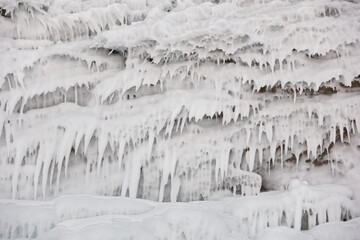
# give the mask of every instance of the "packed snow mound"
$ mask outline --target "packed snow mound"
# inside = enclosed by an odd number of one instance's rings
[[[309,231],[309,233],[313,236],[314,240],[319,240],[323,239],[334,240],[339,239],[350,240],[354,240],[358,238],[359,238],[360,230],[359,226],[360,222],[360,218],[356,218],[346,222],[338,222],[328,223],[321,225],[317,226]]]
[[[32,238],[49,240],[54,239],[168,239],[247,239],[302,239],[330,239],[335,239],[333,234],[322,235],[325,231],[347,230],[346,239],[355,239],[359,231],[359,207],[351,198],[351,191],[345,187],[338,185],[326,185],[310,186],[306,183],[298,180],[292,180],[288,190],[269,193],[261,193],[257,196],[233,197],[226,198],[216,201],[202,201],[186,203],[161,203],[144,200],[116,197],[105,197],[81,195],[75,195],[63,196],[50,201],[0,200],[0,207],[1,213],[0,220],[0,238]],[[304,219],[303,213],[308,213],[308,218]],[[299,232],[300,228],[311,230]],[[343,220],[350,220],[346,222],[339,222]]]

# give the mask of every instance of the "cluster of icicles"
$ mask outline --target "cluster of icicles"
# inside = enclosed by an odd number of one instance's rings
[[[0,143],[0,196],[24,199],[41,197],[46,198],[68,193],[92,193],[136,197],[161,201],[183,201],[205,199],[213,192],[224,189],[231,190],[234,194],[249,195],[259,194],[262,182],[259,173],[268,172],[273,164],[283,164],[288,159],[295,157],[296,161],[314,160],[321,154],[328,154],[331,145],[350,141],[351,135],[360,133],[360,96],[357,91],[345,91],[343,87],[351,86],[360,70],[359,3],[343,1],[265,1],[222,1],[215,3],[204,1],[102,1],[47,1],[1,2],[0,31],[1,42],[0,97],[0,125],[2,129]],[[331,97],[317,94],[322,88],[338,89]]]

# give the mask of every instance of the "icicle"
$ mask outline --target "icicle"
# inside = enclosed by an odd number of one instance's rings
[[[218,181],[218,178],[219,170],[221,170],[221,168],[220,159],[216,158],[218,159],[215,159],[215,182],[217,185]]]
[[[119,142],[118,157],[118,161],[119,171],[121,171],[122,167],[122,162],[125,148],[126,144],[126,143],[125,139],[120,139]]]
[[[46,151],[44,155],[43,165],[42,176],[42,189],[43,197],[45,200],[46,192],[46,188],[48,176],[49,168],[50,165],[53,160],[53,157],[55,149],[56,144],[55,144],[51,142],[47,142],[46,147]]]
[[[334,143],[335,145],[336,137],[336,126],[331,126],[330,135],[330,143]]]
[[[243,148],[241,147],[239,147],[239,153],[238,157],[239,155],[239,161],[238,168],[239,170],[242,163]]]
[[[79,129],[76,134],[75,142],[74,151],[75,149],[75,154],[76,154],[79,148],[80,143],[84,136],[84,129],[82,128],[83,129]]]
[[[273,127],[271,123],[270,122],[266,122],[265,127],[266,133],[269,143],[273,142],[272,141],[273,133]]]
[[[125,166],[124,177],[121,190],[121,197],[125,197],[128,189],[129,187],[129,177],[130,177],[129,175],[131,171],[131,161],[130,161],[126,158],[127,162],[126,160]]]
[[[107,134],[101,132],[98,137],[98,151],[97,168],[97,175],[99,178],[100,174],[100,168],[104,153],[105,150],[108,143]]]
[[[355,124],[357,128],[357,132],[360,133],[360,116],[358,119],[357,117]]]
[[[294,94],[294,103],[296,103],[296,99],[297,93],[296,92],[296,88],[295,87],[293,88]]]
[[[77,91],[77,85],[75,85],[74,88],[75,100],[75,104],[78,104],[78,100]]]
[[[86,154],[87,150],[88,147],[93,136],[95,129],[95,125],[90,124],[90,126],[89,124],[84,135],[84,154]]]
[[[186,122],[186,118],[182,118],[182,119],[180,130],[181,134],[183,130]]]
[[[255,159],[256,150],[258,150],[254,147],[250,147],[249,150],[249,158],[248,156],[247,160],[249,167],[250,172],[254,171],[253,170]]]
[[[179,118],[177,122],[176,130],[174,131],[178,132],[179,130],[180,122],[184,121],[183,120],[183,118]]]
[[[174,125],[174,121],[173,120],[169,122],[168,123],[165,131],[165,135],[169,136],[167,137],[169,138],[171,137],[171,133],[173,132],[172,130]]]
[[[300,86],[299,89],[299,95],[302,95],[304,88],[303,90],[303,86]]]
[[[249,144],[251,136],[251,131],[248,127],[246,130],[246,137],[247,135],[246,140],[246,146],[249,146]]]
[[[38,183],[40,173],[43,163],[44,158],[45,150],[44,148],[46,147],[44,143],[42,145],[40,142],[40,145],[38,155],[36,161],[36,163],[34,175],[34,199],[35,201],[37,197],[37,193]]]
[[[129,197],[132,198],[136,198],[137,194],[138,187],[139,183],[140,176],[141,162],[142,159],[139,155],[132,160],[132,169],[130,185],[129,190]]]
[[[261,143],[261,139],[263,131],[263,122],[260,122],[259,126],[259,130],[258,143]]]
[[[71,153],[71,149],[70,147],[66,155],[65,156],[65,167],[64,171],[65,177],[66,179],[67,175],[68,165]]]
[[[334,176],[334,171],[335,171],[334,167],[333,162],[334,161],[330,160],[330,155],[329,148],[327,148],[327,150],[328,162],[330,162],[330,164],[332,176]]]
[[[284,148],[282,142],[280,144],[280,151],[281,165],[281,170],[283,170],[284,166]]]
[[[270,155],[273,162],[274,163],[275,163],[275,159],[276,149],[277,146],[275,142],[274,142],[270,144]],[[270,161],[269,161],[270,163],[272,162]]]
[[[232,150],[227,149],[223,151],[221,159],[222,177],[224,178],[226,177],[228,169],[229,160],[230,152]]]
[[[353,121],[352,119],[351,124],[351,132],[355,133],[354,119]]]
[[[288,151],[289,139],[289,137],[285,137],[284,141],[284,145],[283,149],[284,151],[284,155],[286,155]]]
[[[66,87],[65,85],[64,96],[64,101],[66,104],[67,100],[67,92]]]
[[[341,142],[342,143],[344,143],[343,136],[343,126],[339,125],[340,136]]]
[[[49,180],[49,184],[50,190],[52,190],[52,186],[54,173],[56,163],[55,158],[51,163],[50,175]]]
[[[16,149],[16,153],[14,165],[14,169],[12,177],[12,198],[14,199],[16,198],[17,188],[20,171],[21,164],[23,157],[23,150],[18,147],[22,147],[21,146],[20,144]]]
[[[350,127],[348,122],[345,126],[346,132],[347,132],[348,142],[350,145]]]
[[[258,149],[259,157],[259,161],[262,166],[263,156],[263,149],[261,148]]]
[[[21,128],[22,124],[21,124],[23,120],[24,110],[25,103],[27,102],[27,97],[24,96],[22,99],[21,106],[19,114],[18,125],[19,128]],[[1,138],[1,134],[0,136]]]
[[[65,178],[67,174],[67,164],[68,160],[74,140],[75,135],[75,131],[70,130],[69,128],[65,133],[61,139],[61,141],[58,145],[56,157],[57,163],[57,176],[56,189],[58,192],[59,188],[59,183],[62,166],[65,157]]]
[[[171,178],[171,189],[170,198],[171,202],[176,202],[177,200],[178,195],[181,183],[180,179],[176,177],[175,178]]]
[[[324,120],[323,122],[324,118],[325,117],[323,117],[321,112],[319,110],[317,114],[318,114],[318,124],[320,127],[323,126]]]
[[[167,184],[169,175],[170,173],[170,169],[171,151],[168,145],[166,145],[165,148],[165,155],[163,161],[164,161],[162,169],[162,176],[160,184],[159,198],[159,202],[161,202],[163,201],[165,186]]]
[[[296,160],[296,173],[298,168],[299,162],[299,160],[300,156],[297,156],[295,153],[294,156]]]
[[[173,179],[175,174],[176,167],[178,160],[176,148],[174,148],[172,152],[172,157],[171,166],[170,173],[171,175],[171,179]]]
[[[294,136],[292,133],[290,136],[290,149],[293,150],[294,148]]]

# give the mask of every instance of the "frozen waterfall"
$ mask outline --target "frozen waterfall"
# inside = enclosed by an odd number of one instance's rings
[[[0,239],[173,239],[342,239],[357,240],[360,233],[360,0],[63,0],[0,0]]]

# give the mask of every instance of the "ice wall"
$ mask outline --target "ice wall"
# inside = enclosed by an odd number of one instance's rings
[[[289,172],[314,172],[319,164],[327,180],[337,174],[344,175],[354,166],[348,163],[359,157],[360,107],[359,81],[360,57],[360,6],[358,1],[288,1],[282,0],[250,1],[166,1],[141,0],[133,1],[73,1],[69,0],[15,1],[1,0],[0,33],[0,125],[2,129],[0,143],[0,198],[22,199],[51,198],[64,194],[85,193],[136,197],[160,201],[205,200],[219,190],[227,189],[234,194],[245,195],[258,194],[262,185],[268,189],[285,187],[280,176],[288,177]],[[350,144],[352,154],[345,158],[334,157],[330,151]]]

